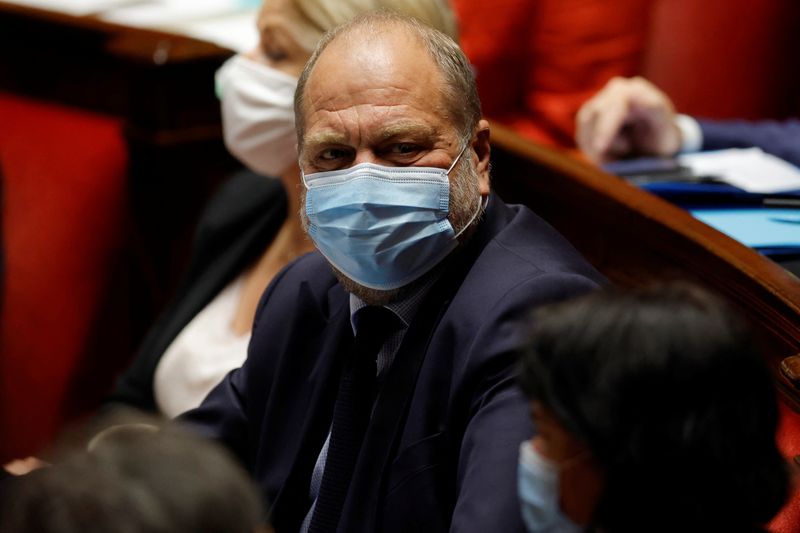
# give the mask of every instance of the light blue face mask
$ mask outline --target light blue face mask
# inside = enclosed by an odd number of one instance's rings
[[[466,148],[466,144],[448,169],[425,167],[387,167],[365,162],[347,169],[302,175],[307,190],[305,207],[309,223],[308,233],[319,250],[331,264],[355,282],[372,289],[389,290],[401,287],[417,279],[430,270],[456,248],[458,236],[449,221],[449,174]],[[480,199],[475,212],[465,230],[481,210]]]
[[[520,500],[522,517],[527,529],[528,533],[578,533],[584,530],[568,518],[560,508],[559,471],[558,466],[540,455],[527,440],[520,445],[518,473],[518,492]]]

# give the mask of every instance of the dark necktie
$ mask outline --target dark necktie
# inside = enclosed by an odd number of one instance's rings
[[[370,306],[360,309],[356,316],[356,337],[341,380],[334,409],[329,446],[320,488],[309,528],[309,533],[332,533],[336,531],[343,506],[370,418],[376,394],[376,359],[382,345],[399,323],[395,314],[382,307]]]

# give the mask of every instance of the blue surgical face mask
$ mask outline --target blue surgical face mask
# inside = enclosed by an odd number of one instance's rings
[[[559,468],[555,463],[545,458],[528,441],[524,441],[520,447],[518,474],[518,493],[520,498],[522,518],[529,533],[579,533],[584,529],[571,521],[563,512],[560,507]]]
[[[387,167],[365,162],[347,169],[302,175],[307,189],[305,207],[309,225],[308,232],[317,247],[330,263],[353,281],[371,289],[390,290],[404,286],[424,275],[456,248],[458,236],[447,218],[449,211],[449,174],[465,150],[465,146],[448,169],[424,167]],[[479,197],[474,216],[464,227],[468,227],[482,209]]]

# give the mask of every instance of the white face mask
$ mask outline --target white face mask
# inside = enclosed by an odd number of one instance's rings
[[[228,150],[250,169],[267,176],[278,176],[296,163],[297,157],[293,102],[297,79],[273,68],[237,54],[227,61],[216,73],[217,93],[221,97],[224,140]]]
[[[524,441],[520,447],[518,474],[518,492],[520,499],[523,520],[529,533],[581,533],[582,528],[570,520],[561,510],[559,501],[560,495],[559,469],[557,465],[544,457],[531,445],[530,441]]]

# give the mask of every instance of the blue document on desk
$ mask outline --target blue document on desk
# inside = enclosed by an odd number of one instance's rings
[[[616,162],[607,166],[606,170],[616,174],[650,192],[687,210],[700,220],[747,246],[751,247],[779,262],[800,257],[800,190],[796,190],[797,177],[790,172],[777,179],[770,180],[772,168],[768,165],[763,167],[764,173],[752,172],[747,179],[733,180],[713,174],[713,168],[690,168],[685,160],[669,159],[641,159]],[[722,152],[707,153],[710,162],[718,162],[719,158],[728,155]],[[767,183],[766,187],[753,186],[761,179]],[[744,155],[751,157],[759,155],[748,152]]]
[[[746,245],[763,251],[770,250],[777,251],[800,250],[800,209],[776,208],[717,208],[715,209],[691,209],[690,211],[696,218]]]

